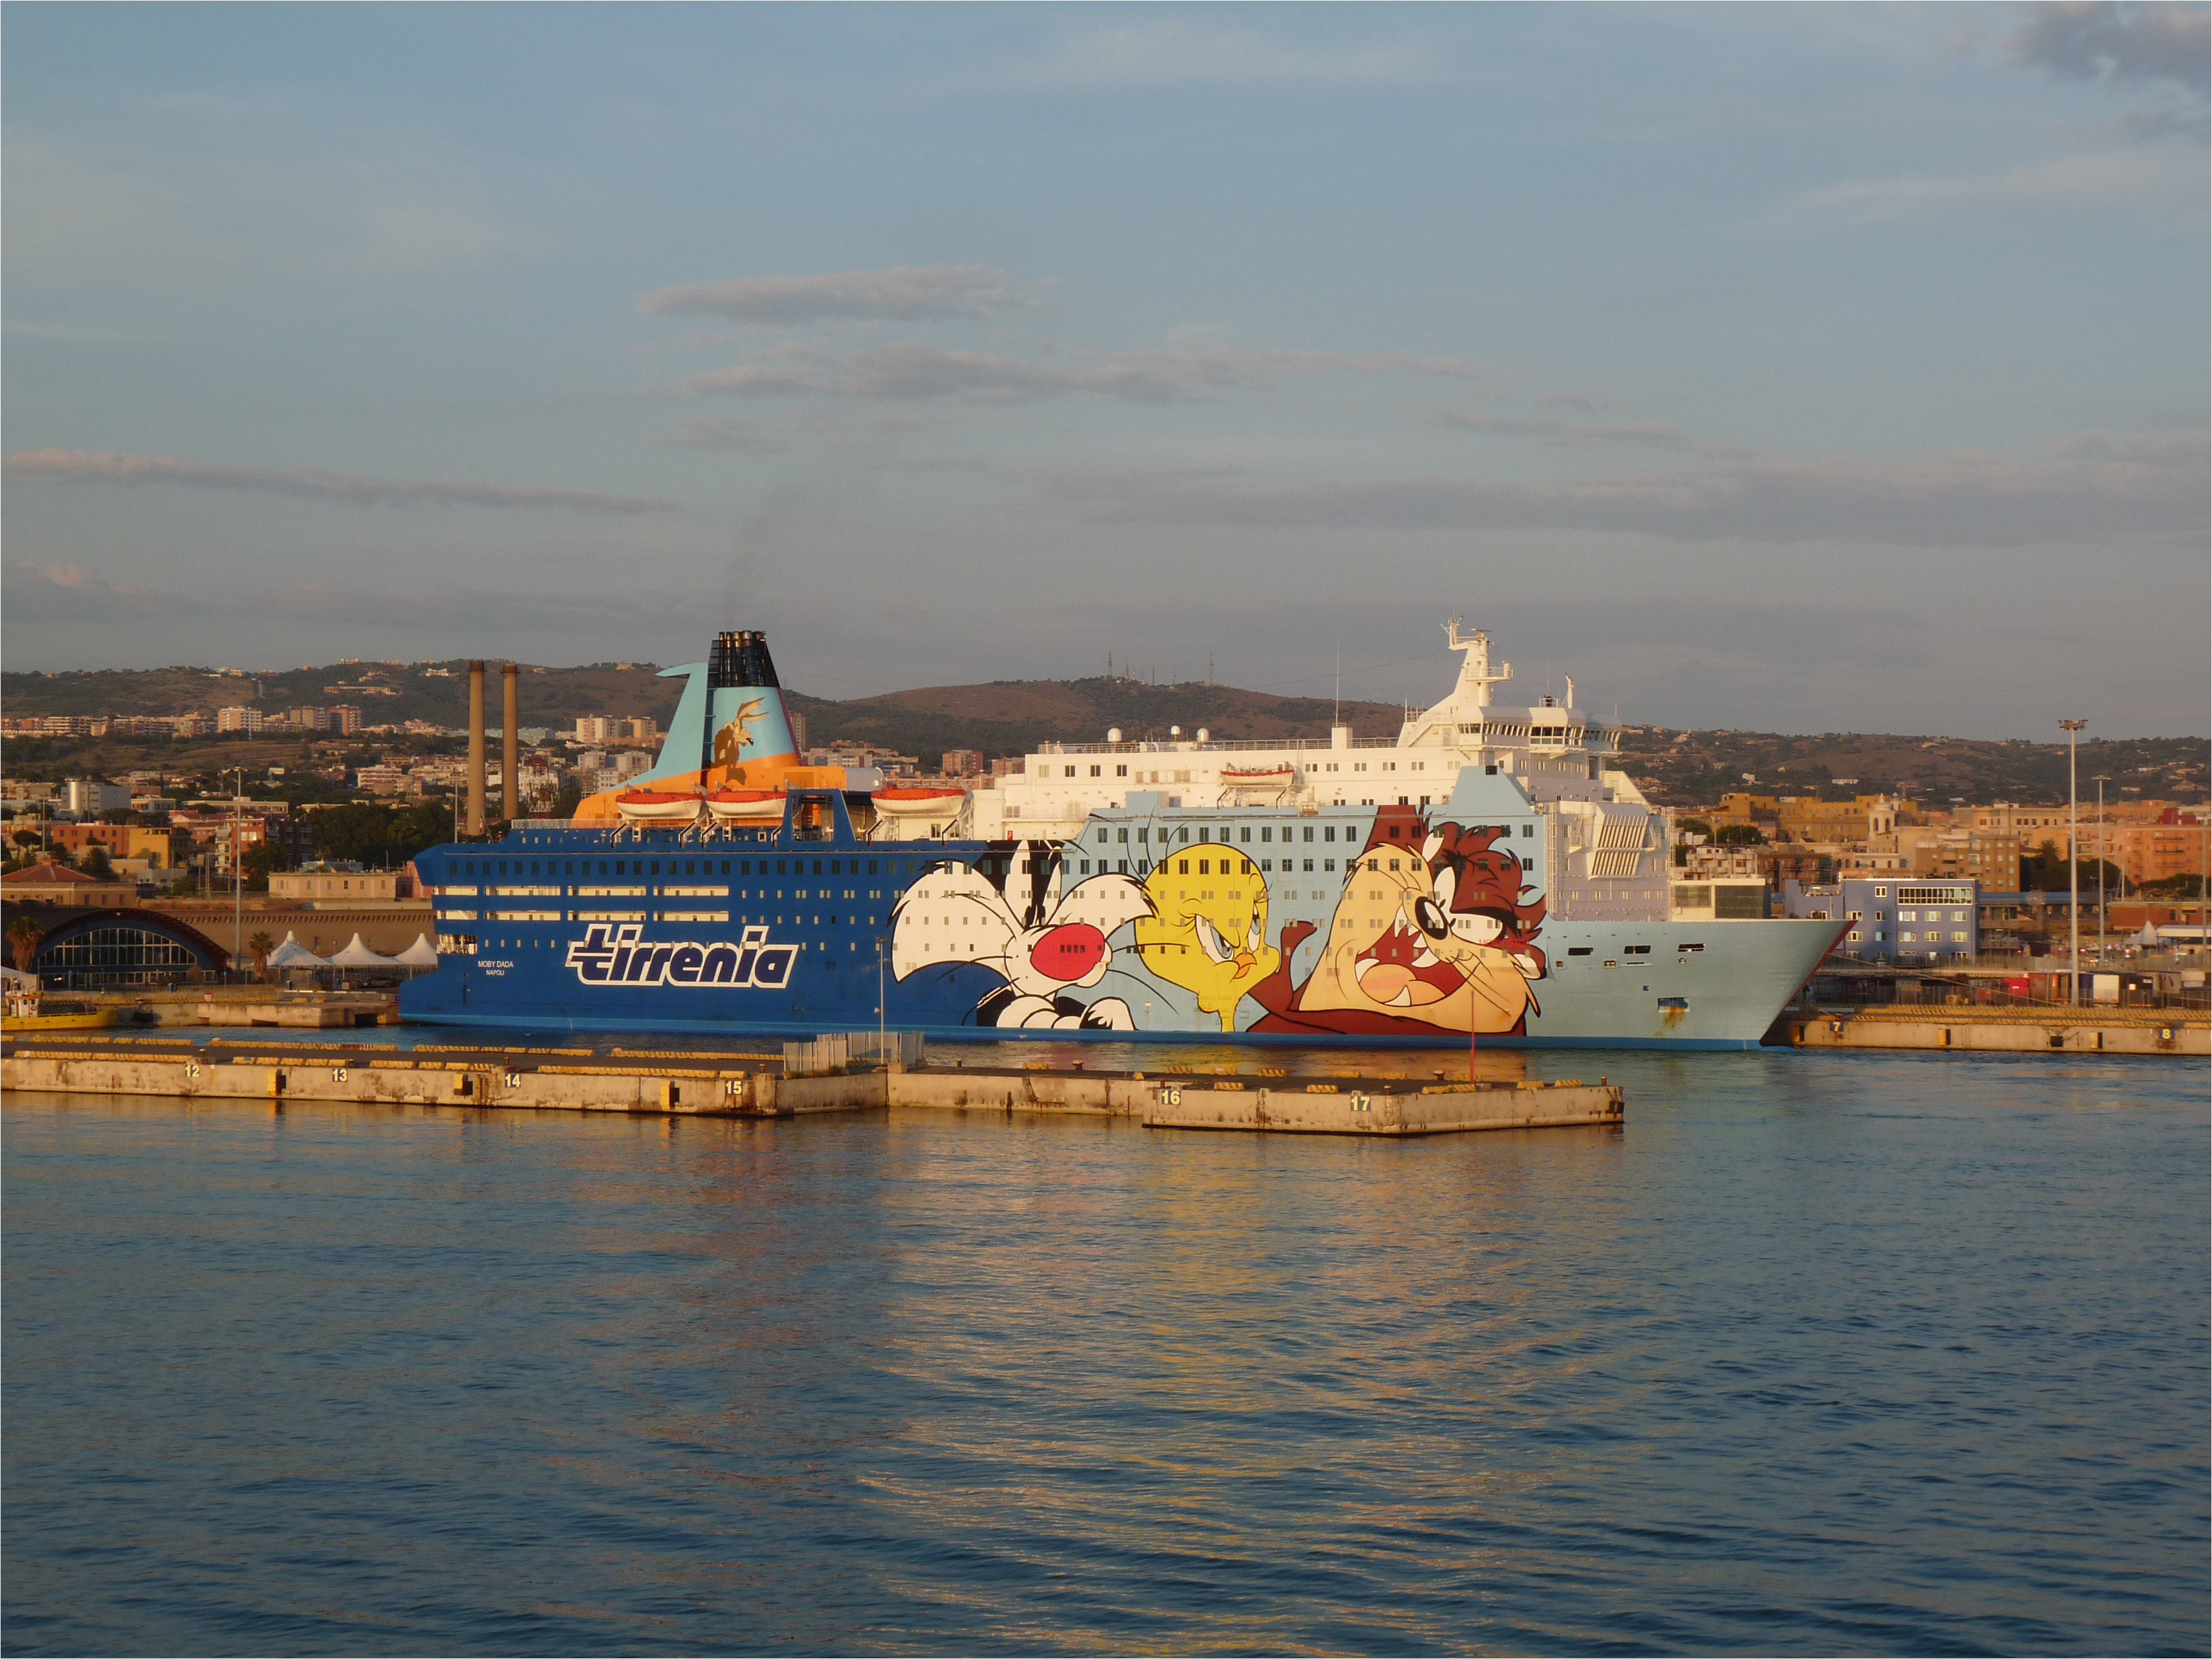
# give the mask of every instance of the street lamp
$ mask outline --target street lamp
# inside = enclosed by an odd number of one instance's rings
[[[2086,727],[2087,720],[2062,720],[2060,723],[2069,735],[2069,1006],[2079,1006],[2078,853],[2078,799],[2076,769],[2076,747],[2079,732]]]

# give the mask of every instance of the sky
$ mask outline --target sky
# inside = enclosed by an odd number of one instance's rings
[[[716,628],[764,627],[787,683],[821,696],[1120,670],[1325,696],[1431,701],[1449,684],[1443,621],[1486,628],[1517,680],[1638,724],[2055,738],[2063,716],[2105,736],[2206,733],[2212,662],[2208,511],[2208,11],[2203,6],[136,6],[11,3],[0,12],[1,648],[9,669],[325,663],[343,657],[695,661]]]

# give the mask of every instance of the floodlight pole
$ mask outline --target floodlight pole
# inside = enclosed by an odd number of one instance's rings
[[[2063,720],[2060,723],[2069,735],[2069,1006],[2079,1006],[2079,963],[2078,797],[2076,768],[2076,746],[2079,732],[2086,726],[2087,720]]]

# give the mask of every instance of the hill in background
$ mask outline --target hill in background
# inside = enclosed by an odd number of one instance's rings
[[[1289,697],[1201,683],[1163,687],[1125,678],[929,687],[848,701],[820,699],[787,687],[788,706],[805,717],[811,745],[848,739],[914,755],[933,768],[947,749],[975,749],[994,757],[1023,753],[1045,741],[1099,742],[1116,726],[1133,741],[1205,726],[1219,740],[1326,739],[1334,707],[1328,699]],[[1844,733],[1794,735],[1733,731],[1688,732],[1645,726],[1624,733],[1623,767],[1657,803],[1709,805],[1728,791],[1842,796],[1882,792],[1917,799],[1933,808],[1965,801],[2063,799],[2067,786],[2064,744]],[[299,705],[358,704],[367,724],[397,724],[413,719],[459,728],[466,722],[465,660],[430,663],[364,662],[240,676],[200,668],[0,675],[0,707],[9,714],[171,714],[241,702],[272,713]],[[682,688],[648,663],[546,668],[526,665],[518,686],[523,726],[561,728],[587,714],[672,716]],[[2186,738],[2084,741],[2079,769],[2085,799],[2098,773],[2108,775],[2107,798],[2205,799],[2208,743]],[[1395,735],[1403,713],[1396,705],[1347,701],[1342,714],[1362,738]],[[103,744],[78,739],[70,763],[95,769]],[[497,725],[501,695],[496,664],[487,678],[488,713]]]

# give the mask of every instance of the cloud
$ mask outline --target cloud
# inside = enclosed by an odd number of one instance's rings
[[[805,394],[896,401],[946,400],[982,404],[1021,404],[1066,397],[1090,397],[1149,403],[1183,402],[1252,392],[1289,376],[1406,374],[1473,379],[1491,372],[1475,362],[1397,353],[1360,355],[1275,349],[1170,348],[1107,353],[1071,362],[1036,362],[906,341],[839,356],[789,343],[765,350],[732,368],[690,376],[680,383],[683,390],[699,394],[755,395]]]
[[[2039,3],[2026,8],[2027,21],[2010,40],[2018,60],[2069,77],[2097,80],[2120,78],[2170,81],[2203,92],[2212,81],[2212,13],[2201,4],[2125,4],[2101,3]]]
[[[2090,545],[2134,534],[2201,540],[2208,532],[2206,435],[2077,440],[2053,462],[2036,466],[1970,454],[1919,463],[1749,461],[1545,483],[1437,477],[1354,481],[1249,482],[1228,472],[1188,470],[1065,476],[1046,481],[1046,497],[1093,523],[1148,522],[1338,529],[1467,532],[1558,529],[1653,536],[1685,543],[1753,541],[1786,544],[1824,541],[1912,547],[2009,547],[2074,541]]]
[[[171,596],[109,583],[82,567],[16,559],[7,565],[6,609],[10,623],[96,620],[112,617],[147,616],[167,611]]]
[[[1504,436],[1528,438],[1552,446],[1580,449],[1622,445],[1650,447],[1714,454],[1734,453],[1725,447],[1700,444],[1677,428],[1658,423],[1580,423],[1540,417],[1522,417],[1440,408],[1428,412],[1423,418],[1427,423],[1443,427],[1492,433]]]
[[[2017,167],[1972,173],[1921,174],[1843,181],[1798,194],[1779,210],[1783,218],[1825,217],[1869,222],[1936,219],[1978,208],[2021,208],[2083,211],[2126,210],[2192,222],[2202,221],[2206,188],[2206,161],[2202,150],[2174,147],[2132,147],[2059,157]]]
[[[811,276],[773,276],[662,288],[637,296],[636,309],[647,315],[716,315],[744,322],[790,325],[828,319],[891,319],[985,318],[1036,302],[1001,272],[988,266],[969,265],[900,267]]]
[[[167,485],[381,505],[433,504],[562,509],[580,513],[630,514],[673,510],[674,504],[663,500],[541,487],[489,485],[457,480],[374,478],[306,467],[283,470],[52,449],[19,451],[4,462],[5,477],[17,483],[90,483]]]
[[[1239,83],[1362,87],[1437,81],[1447,77],[1434,50],[1416,42],[1401,41],[1351,46],[1291,45],[1247,31],[1220,28],[1184,19],[1131,22],[1068,37],[1051,55],[1012,67],[991,81],[994,87],[1023,89],[1114,88]]]

